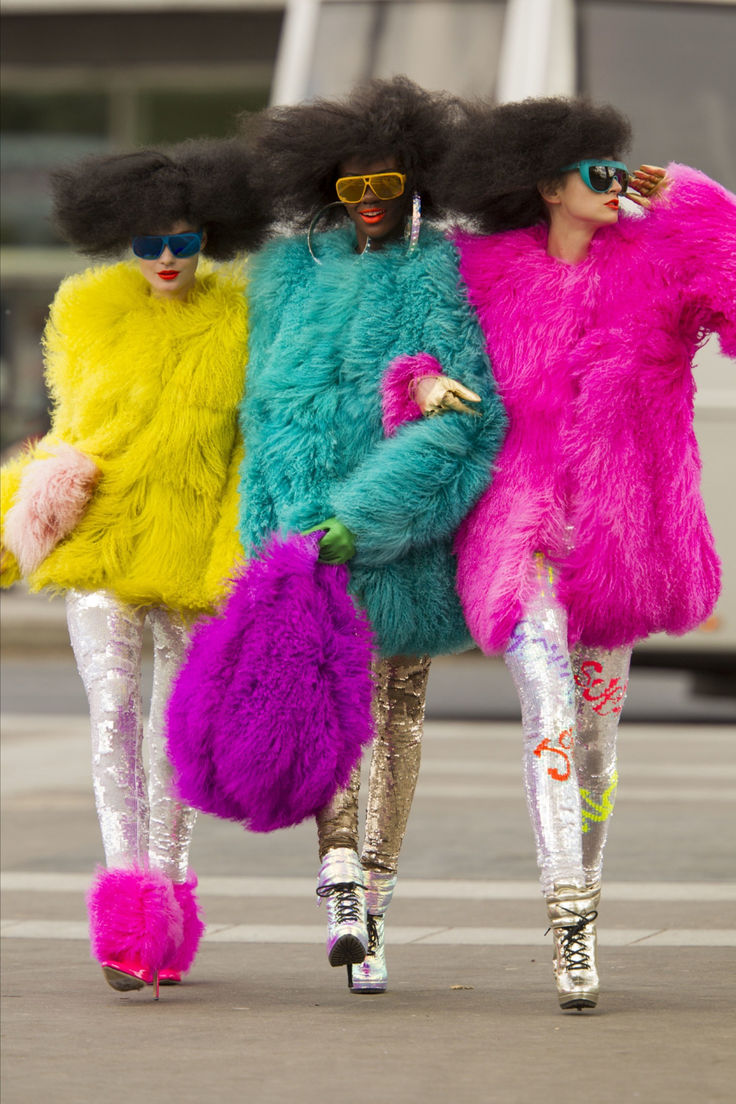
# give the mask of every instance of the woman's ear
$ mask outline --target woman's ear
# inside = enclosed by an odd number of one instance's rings
[[[542,180],[537,185],[537,189],[543,200],[549,204],[560,204],[560,180]]]
[[[202,229],[202,239],[200,249],[202,252],[206,246],[207,242],[207,235],[206,230]]]

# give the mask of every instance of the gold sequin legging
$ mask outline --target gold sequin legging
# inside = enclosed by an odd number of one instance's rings
[[[420,763],[426,691],[430,662],[429,657],[395,656],[378,662],[374,670],[374,713],[376,732],[372,753],[362,863],[364,868],[396,874],[399,854],[412,804]],[[331,849],[342,846],[358,851],[358,801],[361,769],[358,765],[354,770],[349,783],[317,817],[320,860]]]

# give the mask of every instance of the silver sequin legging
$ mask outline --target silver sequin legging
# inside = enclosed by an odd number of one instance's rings
[[[429,657],[396,656],[377,663],[374,672],[374,696],[373,703],[376,734],[372,750],[362,862],[363,868],[394,874],[397,869],[399,853],[408,821],[419,772],[426,691],[430,662]],[[357,766],[349,783],[317,817],[319,851],[321,859],[329,849],[340,847],[358,850],[358,800],[361,769]]]
[[[67,592],[67,617],[71,642],[89,703],[91,725],[93,784],[107,867],[149,866],[178,882],[186,881],[190,842],[197,812],[175,800],[171,791],[171,767],[165,751],[165,709],[173,679],[181,664],[188,642],[188,631],[179,614],[162,606],[137,608],[124,604],[109,592]],[[148,747],[148,780],[144,769],[141,688],[141,657],[145,620],[151,624],[154,646],[153,689],[146,735]]]
[[[549,894],[556,883],[581,886],[600,884],[604,846],[614,805],[617,781],[616,742],[618,723],[627,687],[631,648],[623,647],[611,650],[578,646],[570,653],[567,642],[567,615],[557,598],[553,570],[539,553],[531,564],[531,588],[523,619],[516,626],[504,657],[520,696],[524,737],[523,769],[527,804],[534,831],[543,893]]]

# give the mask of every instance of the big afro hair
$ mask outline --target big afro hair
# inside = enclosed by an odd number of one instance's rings
[[[546,219],[546,209],[537,187],[538,183],[558,179],[561,168],[582,159],[601,157],[620,158],[631,142],[631,128],[627,119],[610,105],[595,105],[583,99],[554,97],[528,100],[495,106],[481,102],[466,102],[439,172],[438,197],[448,212],[469,217],[485,233],[533,225]]]
[[[252,152],[238,139],[203,139],[184,142],[167,150],[143,149],[124,154],[91,156],[52,172],[53,221],[63,237],[85,254],[107,258],[124,252],[135,234],[164,233],[180,221],[206,230],[207,238],[203,252],[216,260],[226,260],[241,251],[255,248],[264,238],[271,220],[270,202],[258,181]]]
[[[367,162],[393,156],[407,177],[407,207],[413,190],[421,194],[424,214],[433,214],[435,170],[447,141],[447,130],[456,100],[446,93],[430,93],[401,75],[390,79],[376,79],[356,87],[345,99],[331,101],[322,99],[293,106],[279,106],[266,110],[257,119],[251,136],[265,173],[271,184],[279,217],[306,226],[318,210],[336,201],[335,184],[342,163],[356,157]],[[337,209],[331,218],[327,212],[327,222],[341,219]]]

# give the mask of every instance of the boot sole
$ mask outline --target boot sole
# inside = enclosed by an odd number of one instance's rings
[[[103,967],[103,974],[108,984],[117,991],[123,992],[137,990],[145,987],[146,983],[141,979],[132,975],[123,972],[112,967]]]
[[[328,957],[330,965],[334,967],[361,963],[365,957],[367,948],[354,936],[342,936],[333,947]]]
[[[582,1010],[586,1008],[595,1008],[598,1000],[590,998],[576,997],[559,1003],[562,1010]]]

